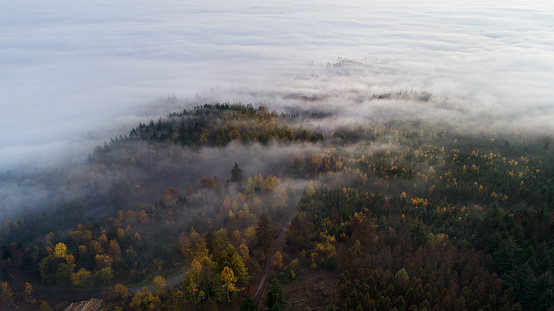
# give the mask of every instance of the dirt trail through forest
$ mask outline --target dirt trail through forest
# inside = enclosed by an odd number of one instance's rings
[[[170,278],[166,280],[166,286],[169,287],[176,287],[181,284],[185,277],[185,273],[179,273],[179,274]],[[128,288],[129,295],[133,296],[137,294],[139,290],[142,290],[145,286],[151,292],[153,292],[153,287],[152,283],[147,285],[132,287]]]
[[[284,240],[286,235],[286,231],[294,216],[299,205],[302,195],[302,191],[297,189],[298,197],[295,202],[292,206],[289,216],[282,226],[281,233],[277,241],[277,247],[273,248],[271,257],[269,257],[266,263],[264,268],[262,277],[254,295],[254,299],[257,305],[260,306],[262,298],[266,288],[268,281],[269,275],[276,252],[281,250],[284,244]]]
[[[287,229],[293,218],[302,196],[302,190],[297,189],[298,197],[292,207],[289,215],[282,227],[281,233],[277,241],[277,247],[273,248],[272,254],[266,262],[262,277],[256,291],[254,298],[257,304],[260,305],[261,299],[265,291],[268,281],[269,274],[276,252],[282,249]],[[36,292],[38,297],[45,297],[70,301],[78,301],[86,299],[101,297],[102,293],[102,289],[87,289],[83,290],[63,289],[48,289],[44,288]],[[185,277],[185,273],[180,273],[166,280],[166,286],[171,287],[176,287],[181,284]],[[147,285],[132,287],[128,288],[129,295],[133,296],[146,286],[150,292],[154,289],[151,283]]]

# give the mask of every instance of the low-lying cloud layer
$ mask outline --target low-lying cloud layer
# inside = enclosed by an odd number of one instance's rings
[[[524,3],[516,1],[424,2],[400,1],[282,1],[278,3],[266,1],[190,1],[184,2],[164,0],[155,3],[127,1],[57,2],[28,1],[20,2],[0,1],[0,130],[0,172],[22,166],[33,167],[72,155],[75,149],[86,155],[92,145],[116,133],[124,133],[139,120],[154,118],[173,110],[176,101],[156,101],[174,94],[179,98],[193,98],[198,93],[211,100],[253,102],[269,102],[274,109],[292,104],[313,105],[329,104],[334,108],[350,107],[345,114],[375,113],[376,108],[367,106],[369,95],[401,91],[425,91],[433,94],[433,109],[413,108],[408,112],[450,117],[452,109],[469,119],[483,114],[493,120],[499,117],[513,125],[527,127],[531,124],[543,132],[553,128],[554,90],[551,86],[554,79],[554,10],[549,3]],[[359,60],[341,68],[325,66],[338,61],[338,57]],[[386,107],[378,107],[378,113],[386,114]]]

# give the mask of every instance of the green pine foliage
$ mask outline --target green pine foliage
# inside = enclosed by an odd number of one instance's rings
[[[258,278],[275,238],[273,230],[281,230],[297,197],[296,187],[307,182],[302,200],[287,230],[281,268],[273,272],[286,285],[297,276],[321,269],[337,275],[338,281],[328,310],[548,310],[554,303],[554,152],[549,145],[550,137],[535,134],[497,133],[481,129],[459,129],[443,124],[401,120],[374,120],[358,124],[328,125],[324,130],[311,124],[316,119],[320,125],[330,114],[312,112],[277,113],[263,106],[218,103],[189,108],[159,120],[136,126],[128,135],[115,138],[94,150],[79,173],[55,171],[36,176],[50,195],[41,205],[43,213],[29,213],[15,220],[4,220],[0,226],[0,278],[7,289],[32,281],[51,287],[108,289],[115,284],[146,283],[165,272],[183,271],[186,275],[181,287],[161,289],[152,294],[145,288],[135,298],[113,302],[114,309],[136,307],[164,309],[215,310],[227,307],[243,310],[258,310],[246,291]],[[273,166],[254,172],[249,162],[239,159],[220,176],[207,175],[189,176],[190,170],[200,174],[219,163],[202,162],[202,151],[221,152],[226,149],[272,148]],[[268,287],[265,305],[271,310],[287,309],[283,286],[275,278]]]
[[[268,310],[273,311],[282,311],[286,310],[287,304],[285,295],[283,287],[279,281],[275,277],[269,283],[264,301],[264,304]]]

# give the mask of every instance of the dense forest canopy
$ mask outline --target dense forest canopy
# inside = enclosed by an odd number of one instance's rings
[[[263,106],[217,103],[191,107],[131,129],[128,135],[114,138],[91,152],[86,163],[78,168],[49,171],[31,176],[45,190],[41,206],[27,206],[24,213],[4,220],[0,228],[2,297],[6,304],[32,304],[32,286],[47,294],[53,288],[106,289],[106,302],[112,307],[135,310],[168,308],[257,310],[251,297],[272,251],[275,255],[271,267],[273,277],[264,302],[275,311],[294,306],[282,294],[297,278],[329,270],[336,278],[327,310],[547,310],[554,305],[554,155],[549,135],[507,132],[415,118],[359,118],[347,123],[330,109],[306,110],[291,106],[281,112]],[[433,95],[426,93],[393,92],[373,96],[373,101],[411,100],[425,104]],[[165,279],[182,272],[183,280],[179,286],[166,286]],[[287,229],[287,217],[301,195],[300,203]],[[127,289],[152,284],[128,297]],[[285,228],[284,248],[280,249],[277,240]],[[7,174],[2,180],[18,178]]]

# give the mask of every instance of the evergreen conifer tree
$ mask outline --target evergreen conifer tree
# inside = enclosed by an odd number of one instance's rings
[[[266,294],[265,301],[265,305],[269,311],[282,311],[286,309],[286,301],[283,287],[276,278],[273,278],[270,283]]]
[[[233,167],[231,171],[231,182],[236,184],[239,190],[243,189],[242,188],[243,181],[242,170],[239,165],[235,162]]]
[[[273,234],[271,229],[270,222],[269,218],[264,214],[262,214],[259,219],[258,222],[258,226],[256,229],[256,238],[258,239],[258,243],[262,245],[264,248],[264,253],[267,253],[267,249],[271,247],[271,245],[273,238]]]

